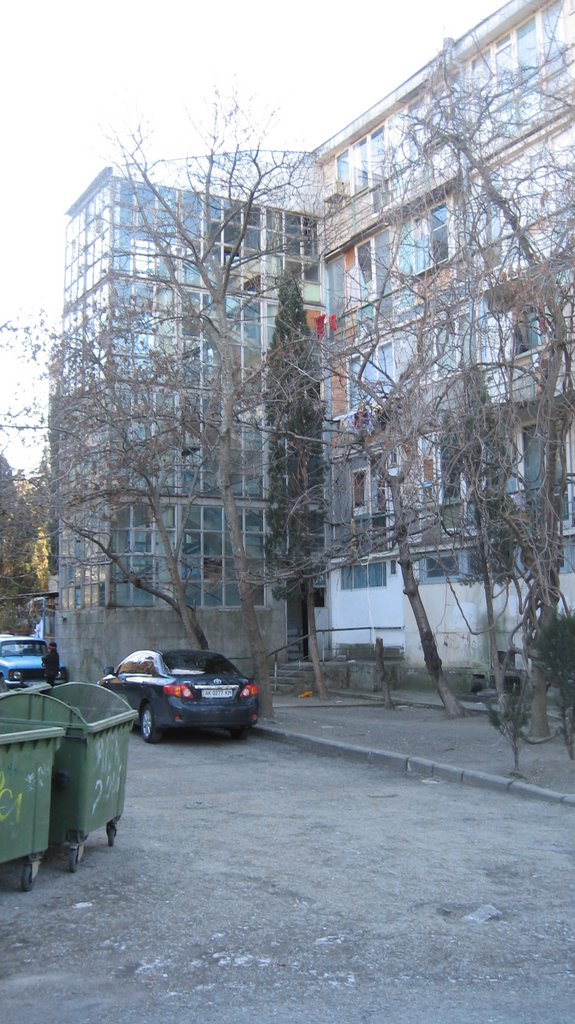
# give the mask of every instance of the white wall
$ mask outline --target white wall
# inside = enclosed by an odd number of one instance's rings
[[[331,629],[341,631],[332,635],[332,645],[363,644],[374,644],[376,637],[382,637],[386,646],[403,644],[404,611],[403,588],[399,567],[395,575],[391,575],[389,562],[387,568],[387,586],[380,588],[372,588],[357,590],[341,590],[339,569],[330,573],[328,586]]]
[[[423,667],[423,656],[418,630],[408,601],[404,594],[399,566],[396,576],[390,576],[388,563],[387,587],[378,589],[340,590],[340,571],[331,572],[329,579],[329,597],[332,629],[343,631],[333,637],[333,642],[340,644],[374,644],[376,637],[382,636],[386,645],[404,644],[406,667]],[[445,583],[421,584],[421,595],[438,647],[438,652],[446,669],[487,669],[489,660],[484,594],[480,584],[454,586],[455,595]],[[507,648],[509,637],[520,618],[517,596],[512,591],[506,596],[501,596],[496,606],[498,615],[498,646],[502,651]],[[575,573],[565,573],[561,575],[562,590],[570,607],[575,607]],[[392,631],[393,626],[403,627]]]

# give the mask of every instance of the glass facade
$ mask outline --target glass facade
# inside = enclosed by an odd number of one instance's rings
[[[298,279],[305,303],[319,303],[320,287],[317,220],[303,213],[253,207],[246,213],[242,204],[214,198],[207,205],[202,195],[173,188],[152,189],[104,172],[71,211],[66,250],[65,318],[68,331],[79,331],[97,309],[105,326],[106,365],[114,367],[113,399],[130,419],[125,442],[133,458],[130,481],[136,496],[131,504],[114,498],[98,526],[111,558],[97,556],[86,541],[62,540],[60,553],[62,609],[99,606],[150,607],[158,604],[153,589],[171,590],[174,558],[189,601],[200,606],[236,607],[239,603],[237,573],[219,491],[218,466],[219,379],[222,336],[239,384],[248,389],[260,380],[263,354],[273,334],[279,279],[287,272]],[[231,488],[236,499],[257,604],[264,605],[265,458],[259,397],[233,424]],[[154,466],[154,483],[163,497],[162,530],[157,522],[138,476],[137,451],[155,445],[158,453]],[[229,272],[224,325],[214,321],[212,284]],[[153,366],[177,365],[170,391],[161,375],[153,386]],[[77,381],[86,367],[75,369]]]

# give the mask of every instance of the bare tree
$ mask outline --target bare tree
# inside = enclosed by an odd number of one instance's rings
[[[47,371],[46,358],[55,334],[44,315],[40,314],[36,322],[10,321],[0,324],[0,336],[5,374],[4,387],[4,400],[0,405],[0,450],[5,452],[10,461],[15,462],[19,450],[35,470],[40,464],[45,451],[47,420]]]
[[[186,415],[179,406],[186,393],[170,344],[155,336],[155,348],[139,360],[134,346],[141,335],[141,312],[119,315],[114,311],[100,323],[83,324],[77,334],[66,333],[55,351],[52,372],[57,388],[51,404],[52,500],[61,525],[60,560],[64,566],[76,560],[75,536],[84,541],[83,564],[103,581],[105,565],[113,565],[116,585],[129,584],[169,605],[179,617],[187,640],[194,646],[208,647],[195,607],[187,597],[187,580],[192,565],[181,556],[186,515],[176,535],[174,511],[176,472],[186,466]],[[160,545],[154,552],[152,536],[158,534]]]
[[[22,473],[14,473],[5,458],[0,456],[0,631],[30,632],[33,626],[29,605],[32,598],[46,590],[48,581],[48,532],[44,509],[38,507],[34,480],[27,480]]]
[[[543,50],[527,49],[520,53],[518,66],[489,70],[478,58],[466,79],[445,51],[438,63],[436,83],[428,99],[430,105],[413,113],[410,136],[430,170],[453,168],[450,185],[456,228],[456,248],[449,253],[452,264],[459,264],[464,296],[473,301],[468,353],[462,352],[454,382],[455,402],[468,415],[474,412],[456,378],[463,382],[472,362],[483,377],[484,404],[475,404],[476,475],[470,487],[478,544],[483,536],[492,557],[502,536],[513,543],[515,556],[506,571],[518,598],[521,652],[530,668],[534,691],[530,726],[534,735],[547,735],[546,683],[536,657],[537,637],[562,599],[560,579],[566,511],[568,461],[567,440],[573,424],[573,391],[571,371],[573,272],[570,243],[574,189],[571,135],[572,115],[565,53],[560,50],[551,24],[542,22],[549,30]],[[499,493],[496,501],[486,481],[499,475]],[[490,403],[491,431],[486,430],[485,404]],[[462,316],[455,302],[444,314]],[[491,629],[494,612],[488,608]]]
[[[118,223],[115,233],[126,241],[116,249],[110,303],[99,317],[94,308],[82,312],[65,338],[56,365],[61,386],[52,418],[59,513],[65,526],[110,562],[124,580],[170,605],[178,613],[189,640],[207,644],[193,596],[196,572],[213,573],[214,596],[226,585],[237,588],[254,667],[262,689],[261,709],[264,716],[272,713],[267,654],[256,611],[256,600],[263,587],[263,528],[247,550],[246,531],[251,509],[257,510],[263,524],[263,461],[261,379],[262,344],[266,343],[263,298],[273,299],[278,267],[285,254],[287,235],[292,246],[301,244],[303,226],[313,221],[298,211],[309,201],[309,160],[301,155],[263,151],[247,117],[218,105],[201,156],[167,164],[149,163],[144,139],[137,133],[122,148],[121,175],[116,187],[125,191],[132,218],[129,231]],[[213,506],[223,508],[229,546],[226,581],[222,577],[222,551],[201,565],[188,537],[201,494],[211,496]],[[133,529],[135,516],[140,516],[144,544],[148,524],[161,545],[155,552],[121,551],[128,516]],[[285,208],[295,211],[287,227],[283,220]],[[138,281],[129,280],[122,271],[129,265]],[[251,554],[260,539],[260,557]]]
[[[525,43],[536,30],[535,20],[526,25],[516,66],[501,58],[493,68],[481,53],[462,68],[448,44],[409,109],[390,117],[378,139],[386,141],[372,191],[361,193],[351,206],[341,201],[325,235],[335,254],[346,231],[358,244],[332,261],[331,290],[344,296],[336,313],[341,324],[330,352],[335,377],[343,374],[355,392],[356,414],[351,459],[362,437],[391,494],[398,547],[408,598],[418,586],[404,571],[429,552],[448,563],[451,549],[476,566],[462,575],[483,581],[491,668],[503,694],[498,648],[511,595],[518,605],[518,618],[503,646],[522,653],[534,685],[531,726],[534,736],[546,734],[546,686],[536,658],[536,637],[562,598],[561,575],[573,416],[571,361],[573,293],[573,188],[572,113],[566,57],[555,36],[555,7],[539,21],[547,34],[539,48]],[[422,646],[426,650],[429,625],[416,614]],[[394,373],[387,373],[382,350],[393,348]],[[386,443],[393,437],[391,471]],[[394,535],[386,523],[385,539]]]

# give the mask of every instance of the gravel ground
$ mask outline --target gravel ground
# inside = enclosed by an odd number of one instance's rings
[[[77,873],[67,871],[66,846],[49,849],[31,893],[18,890],[18,865],[0,864],[0,999],[2,1024],[97,1024],[109,1018],[128,1024],[476,1024],[557,1024],[572,1019],[575,939],[571,895],[575,887],[573,808],[556,803],[525,801],[496,792],[402,774],[361,761],[313,754],[254,734],[242,744],[224,735],[174,736],[151,748],[135,732],[129,741],[127,797],[114,848],[108,848],[103,828],[90,835]],[[458,736],[467,737],[460,750],[472,750],[476,726],[452,729],[434,713],[340,710],[356,742],[370,733],[372,720],[393,720],[397,743],[402,722],[424,739],[439,722],[443,736],[437,748],[446,757]],[[337,718],[308,706],[293,711],[333,733]]]

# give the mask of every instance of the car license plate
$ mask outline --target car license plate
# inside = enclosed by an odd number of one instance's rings
[[[231,698],[234,692],[232,688],[218,687],[214,687],[212,688],[205,688],[202,692],[204,697],[211,698]]]

